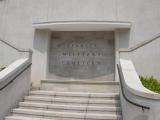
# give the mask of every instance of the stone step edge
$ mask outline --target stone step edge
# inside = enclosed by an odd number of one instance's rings
[[[5,117],[5,120],[52,120],[54,119],[49,119],[43,118],[44,119],[40,118],[33,117],[35,118],[31,117],[28,116],[28,117],[23,116],[11,115],[13,116],[9,116]]]
[[[84,106],[76,105],[69,105],[53,104],[54,105],[50,104],[39,103],[25,102],[20,102],[19,105],[19,107],[29,107],[38,108],[51,109],[68,110],[83,111],[103,111],[114,112],[118,112],[122,111],[119,109],[121,108],[117,106],[109,107],[111,106],[106,107],[94,106],[86,106],[82,105]]]
[[[97,84],[106,85],[119,85],[119,82],[117,81],[104,81],[98,80],[100,81],[95,80],[97,81],[93,80],[92,81],[90,80],[59,80],[47,79],[45,80],[41,80],[41,85],[44,83],[63,83],[68,84],[66,83],[71,84],[76,84],[74,83],[79,84],[96,84],[99,85]]]
[[[47,102],[53,102],[54,104],[54,102],[69,103],[84,103],[88,104],[87,103],[92,104],[96,103],[94,104],[107,104],[118,103],[121,101],[119,100],[114,99],[112,100],[100,100],[102,99],[96,100],[94,100],[90,99],[92,100],[84,99],[70,99],[66,98],[68,99],[64,98],[66,99],[62,98],[46,97],[42,96],[44,97],[30,96],[25,96],[24,99],[24,101],[40,101],[44,102],[42,101]]]
[[[39,117],[32,117],[34,116],[30,117],[32,116],[26,116],[28,117],[24,116],[16,115],[13,115],[5,117],[5,120],[54,120],[52,117],[52,119],[41,117],[43,118]],[[79,120],[85,120],[83,119],[76,119]],[[118,120],[116,119],[112,119],[113,120]],[[106,120],[110,120],[110,119],[106,119]],[[56,117],[55,120],[57,120]],[[70,119],[65,119],[68,120]],[[91,120],[90,118],[89,120]],[[72,120],[73,120],[73,119],[72,118]],[[86,120],[87,120],[87,119],[86,118]]]
[[[96,114],[86,113],[88,114],[82,113],[75,113],[71,112],[73,113],[63,112],[58,112],[48,111],[40,110],[24,109],[16,108],[15,110],[14,108],[12,112],[14,116],[14,114],[31,115],[35,116],[50,117],[60,117],[65,118],[63,117],[68,118],[79,118],[86,119],[84,118],[90,119],[88,118],[93,119],[101,119],[105,120],[107,118],[113,119],[117,119],[121,117],[121,115],[117,114],[99,114],[101,113]]]
[[[99,98],[112,97],[118,97],[119,95],[119,93],[111,92],[113,93],[98,93],[84,92],[59,92],[55,91],[41,90],[37,90],[35,91],[31,91],[30,90],[29,95],[39,95],[54,96],[66,96],[73,97],[71,96],[76,97],[94,97],[98,98],[99,96]]]

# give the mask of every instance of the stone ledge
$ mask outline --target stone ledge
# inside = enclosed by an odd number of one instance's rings
[[[46,22],[42,22],[34,23],[32,24],[35,29],[49,29],[53,31],[98,31],[113,30],[119,28],[123,29],[126,28],[128,29],[131,28],[132,25],[131,22],[125,21],[48,21]]]
[[[71,83],[76,84],[74,83],[79,84],[100,84],[113,85],[119,85],[119,82],[115,81],[104,81],[98,80],[100,81],[95,80],[97,81],[93,80],[55,80],[50,79],[46,80],[41,80],[41,83],[63,83],[67,84],[65,83],[69,84],[73,84]]]
[[[131,60],[120,59],[120,65],[122,73],[124,84],[129,91],[134,94],[141,97],[152,99],[160,99],[160,94],[153,92],[143,86],[139,78],[137,73]]]

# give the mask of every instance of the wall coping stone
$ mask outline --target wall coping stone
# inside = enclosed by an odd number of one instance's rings
[[[54,31],[98,31],[113,30],[121,28],[125,28],[123,29],[129,28],[127,29],[131,28],[132,25],[131,22],[125,21],[93,21],[93,20],[91,21],[87,20],[89,21],[53,21],[41,22],[33,23],[32,26],[36,29],[48,29]]]
[[[136,71],[134,66],[131,60],[120,59],[120,65],[122,72],[123,75],[122,75],[124,79],[124,83],[122,84],[126,84],[125,85],[130,92],[138,96],[147,98],[152,99],[160,99],[160,94],[153,92],[143,86]]]
[[[0,88],[4,88],[2,87],[4,86],[9,82],[10,82],[11,79],[15,77],[13,76],[15,76],[26,67],[30,64],[32,63],[30,62],[29,58],[22,58],[20,59],[19,59],[14,62],[5,68],[4,70],[0,71]]]

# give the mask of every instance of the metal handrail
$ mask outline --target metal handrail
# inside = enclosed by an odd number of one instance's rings
[[[150,107],[142,105],[139,104],[132,101],[128,99],[124,92],[124,89],[122,81],[122,77],[120,67],[117,63],[117,65],[119,76],[120,82],[122,94],[125,100],[133,105],[137,106],[138,107],[142,108],[143,112],[144,110],[145,109],[150,109]]]
[[[9,41],[3,40],[0,38],[0,41],[14,49],[18,51],[19,52],[27,52],[31,53],[34,52],[30,49],[20,49],[10,43]]]
[[[160,33],[158,34],[153,36],[152,38],[145,41],[143,41],[136,45],[130,48],[124,49],[120,49],[119,52],[131,52],[137,50],[137,49],[142,47],[158,39],[159,37],[160,39]]]
[[[20,75],[33,64],[31,63],[29,64],[20,72],[13,78],[6,84],[2,87],[0,88],[0,92],[1,91],[11,84],[12,83],[13,83],[16,78]]]

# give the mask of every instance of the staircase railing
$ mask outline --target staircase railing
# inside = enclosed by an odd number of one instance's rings
[[[31,67],[32,61],[32,50],[28,49],[20,49],[16,47],[8,42],[1,39],[0,38],[0,43],[2,43],[2,45],[5,45],[5,48],[1,47],[2,52],[1,50],[2,56],[1,55],[2,60],[4,57],[4,61],[11,61],[6,63],[9,63],[6,68],[1,71],[0,72],[0,100],[1,104],[0,111],[0,119],[2,119],[9,113],[11,108],[15,107],[17,105],[17,101],[21,100],[23,96],[25,96],[28,92],[30,88],[31,83],[30,76]],[[15,58],[13,59],[8,56],[7,55],[8,49],[10,49],[11,55]],[[20,56],[16,57],[15,56],[18,53],[18,56],[20,52]],[[12,54],[12,52],[16,53],[16,54]],[[5,56],[2,55],[4,54]],[[7,56],[8,58],[5,57]],[[1,63],[3,63],[2,61]]]
[[[142,105],[132,101],[125,95],[123,83],[122,78],[122,72],[120,68],[120,65],[117,64],[117,68],[118,70],[120,83],[122,95],[125,100],[131,104],[138,107],[142,108],[143,112],[144,110],[145,109],[150,109],[150,107]],[[132,52],[150,43],[158,39],[159,37],[160,39],[160,33],[154,36],[150,39],[144,41],[130,48],[121,49],[120,48],[119,53]]]
[[[150,107],[139,104],[134,102],[127,98],[127,96],[125,95],[123,83],[122,78],[122,72],[121,74],[122,70],[121,72],[120,67],[117,63],[117,65],[119,76],[120,84],[123,97],[126,101],[135,106],[142,108],[143,112],[145,108],[146,109],[150,109]]]
[[[4,40],[0,38],[0,45],[2,45],[1,49],[0,50],[0,55],[1,55],[0,57],[2,61],[1,61],[0,65],[5,66],[9,65],[10,64],[16,60],[23,57],[24,58],[29,58],[30,62],[32,58],[32,53],[33,53],[31,49],[22,49],[18,48],[14,45],[9,42],[10,41]]]
[[[32,55],[32,50],[30,49],[22,49],[18,48],[10,43],[9,41],[3,40],[0,38],[0,41],[6,45],[10,47],[19,52],[28,53],[29,53],[29,54],[25,63],[23,63],[25,64],[18,67],[17,65],[17,68],[14,68],[15,70],[13,70],[14,72],[14,74],[8,73],[7,74],[3,73],[7,76],[8,76],[9,79],[10,77],[10,79],[6,81],[6,79],[5,81],[6,77],[3,75],[1,74],[0,74],[1,76],[2,75],[2,77],[0,76],[0,87],[0,91],[4,89],[5,88],[10,84],[28,68],[31,66],[32,62],[31,63]],[[8,68],[6,68],[2,71],[0,72],[5,72],[4,70]],[[18,70],[16,71],[16,69],[17,69],[19,68],[22,70]],[[18,60],[20,61],[21,59],[16,60],[18,61]],[[10,71],[11,73],[11,70]]]
[[[120,49],[119,52],[131,52],[146,45],[158,39],[159,37],[160,39],[160,33],[154,36],[150,39],[143,41],[140,43],[130,48]]]
[[[2,40],[0,37],[0,41],[4,43],[14,49],[18,51],[19,52],[27,52],[31,53],[34,52],[30,49],[22,49],[18,48],[14,45],[9,42],[10,41]]]

